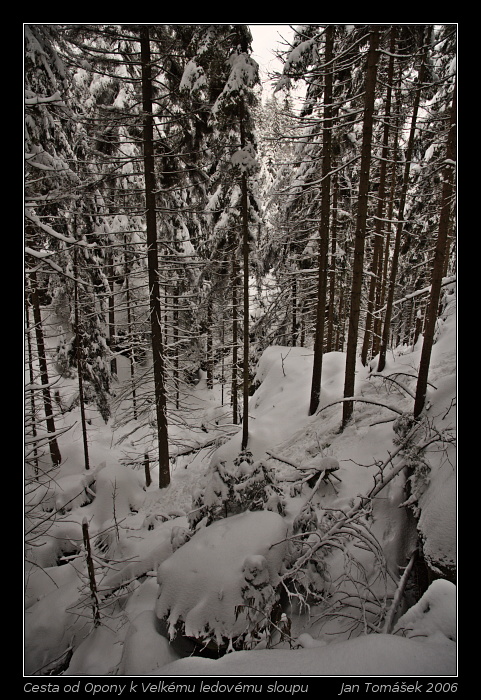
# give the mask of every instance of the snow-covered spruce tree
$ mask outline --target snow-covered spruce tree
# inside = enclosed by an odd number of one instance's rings
[[[91,176],[87,164],[91,154],[82,122],[81,93],[63,56],[66,46],[61,28],[57,26],[31,25],[25,28],[26,48],[26,69],[25,74],[26,96],[26,224],[27,262],[35,278],[31,281],[35,288],[37,272],[47,281],[52,312],[60,311],[61,303],[75,284],[72,269],[73,256],[78,253],[82,257],[84,273],[88,279],[88,294],[92,300],[96,292],[103,291],[101,263],[102,253],[95,238],[91,217],[95,208],[90,192]],[[96,327],[96,332],[89,335],[95,347],[91,348],[96,361],[85,365],[95,388],[94,395],[101,405],[104,418],[108,417],[108,404],[109,378],[107,372],[101,380],[102,369],[98,363],[104,344],[104,334],[101,324],[101,305],[93,301],[89,323]],[[90,237],[77,238],[70,223],[74,214],[83,220]],[[68,323],[69,309],[62,309],[60,316]],[[53,420],[52,409],[47,411],[49,423]],[[43,332],[37,318],[37,336]],[[42,383],[48,384],[44,366]],[[44,397],[48,404],[47,390],[45,386]]]
[[[265,643],[268,648],[270,641],[279,628],[275,623],[275,611],[279,606],[279,595],[272,584],[267,561],[263,555],[254,555],[246,558],[243,564],[243,571],[244,581],[241,587],[243,604],[239,605],[236,612],[245,614],[248,625],[248,629],[242,640],[242,649],[248,649],[254,648],[261,643]]]
[[[314,357],[309,412],[311,416],[318,408],[321,389],[322,361],[324,351],[325,313],[327,294],[327,274],[330,228],[331,204],[331,184],[333,113],[332,101],[333,95],[334,70],[331,66],[333,60],[334,38],[334,27],[330,25],[326,28],[325,35],[324,63],[327,68],[325,74],[324,81],[322,167],[320,227],[319,232],[318,277],[316,319],[316,328],[314,346]]]
[[[259,158],[260,162],[259,185],[262,203],[262,225],[259,230],[257,246],[258,274],[260,278],[256,312],[252,327],[256,342],[258,356],[269,345],[275,342],[284,345],[298,345],[301,341],[304,325],[304,305],[303,282],[299,274],[298,250],[289,229],[289,222],[284,215],[284,199],[283,188],[290,179],[294,160],[295,146],[296,121],[288,99],[281,101],[275,95],[264,103],[257,105],[255,111],[259,145]],[[292,247],[290,255],[285,250]]]
[[[26,136],[33,142],[27,163],[45,171],[45,178],[36,178],[34,189],[42,192],[41,197],[28,191],[27,208],[28,227],[44,237],[49,253],[45,258],[58,272],[65,270],[67,276],[51,275],[50,286],[54,309],[67,324],[66,332],[71,336],[59,345],[58,363],[64,372],[77,365],[80,348],[82,369],[78,379],[84,382],[81,390],[85,399],[94,399],[105,421],[110,416],[110,355],[105,335],[104,315],[109,286],[105,273],[109,249],[104,247],[106,242],[102,220],[105,212],[99,193],[101,175],[94,163],[95,151],[86,126],[90,93],[89,85],[81,81],[74,71],[73,52],[69,34],[64,26],[46,27],[37,25],[28,29],[26,33],[28,50],[26,55],[34,57],[40,41],[44,41],[46,47],[41,54],[36,80],[27,80],[30,87],[26,94],[32,93],[44,70],[50,83],[59,72],[66,100],[40,100],[29,96],[27,104],[31,104],[32,113],[27,115]],[[82,284],[81,307],[74,303],[74,288]],[[45,151],[54,159],[50,165],[42,160],[36,165],[38,159]],[[37,134],[34,127],[41,115],[41,130]],[[82,317],[82,333],[79,332],[79,323],[74,320],[76,313],[78,318]],[[39,150],[37,142],[42,143],[43,152]]]
[[[64,198],[71,199],[72,192],[79,180],[71,165],[75,157],[71,146],[73,133],[70,109],[66,101],[69,86],[65,67],[59,57],[57,47],[57,35],[55,27],[26,25],[25,30],[25,178],[26,213],[25,235],[27,274],[27,315],[33,308],[33,319],[27,319],[30,347],[36,345],[38,369],[30,368],[32,377],[39,372],[47,433],[53,436],[47,441],[53,465],[60,465],[61,457],[55,434],[56,430],[52,398],[49,383],[49,369],[46,354],[40,292],[40,288],[48,288],[50,281],[50,273],[61,273],[61,268],[56,260],[56,253],[62,234],[55,228],[59,208]],[[32,427],[37,419],[33,413],[28,422]]]
[[[362,286],[364,266],[364,255],[368,208],[369,174],[370,169],[375,95],[378,63],[379,28],[373,25],[369,30],[369,47],[367,58],[361,153],[361,160],[357,211],[352,283],[350,300],[349,329],[347,344],[344,397],[349,398],[354,395],[358,334],[360,318]],[[345,427],[352,415],[353,405],[352,401],[344,401],[343,406],[342,426]]]
[[[144,181],[142,155],[142,136],[138,86],[141,82],[138,37],[127,29],[123,34],[119,27],[87,25],[64,25],[64,35],[66,39],[65,58],[73,73],[79,90],[85,94],[82,123],[91,148],[91,159],[87,162],[92,183],[91,202],[94,206],[91,215],[96,234],[104,249],[104,270],[106,313],[109,347],[114,359],[116,354],[128,356],[131,381],[116,387],[116,404],[129,399],[134,418],[145,425],[150,415],[146,400],[152,372],[143,367],[140,373],[137,368],[143,363],[151,345],[147,251],[143,201]],[[127,422],[132,416],[127,410],[121,421]]]
[[[395,135],[399,143],[402,169],[402,184],[397,197],[397,210],[391,206],[387,218],[397,219],[393,249],[385,275],[389,275],[389,283],[375,316],[380,319],[384,311],[384,322],[378,367],[383,369],[388,345],[413,344],[422,332],[431,275],[430,268],[441,211],[439,203],[440,182],[450,107],[450,102],[455,74],[455,54],[456,34],[455,27],[448,25],[438,26],[400,27],[396,63],[396,100],[401,106],[397,108]],[[450,214],[443,254],[442,276],[446,276],[448,269],[452,272],[455,248],[450,250],[450,240],[456,219]]]
[[[224,460],[213,460],[205,477],[205,482],[193,493],[192,510],[189,514],[189,525],[192,530],[208,525],[215,520],[251,510],[269,510],[283,514],[285,505],[281,488],[277,481],[274,471],[261,461],[254,462],[252,453],[244,449],[229,466]]]
[[[390,269],[390,275],[386,301],[386,308],[382,336],[382,340],[379,353],[378,372],[384,369],[391,329],[391,321],[400,254],[403,232],[405,228],[405,213],[412,159],[419,107],[426,69],[428,52],[428,43],[422,43],[422,48],[419,71],[417,77],[417,84],[412,107],[409,135],[406,148],[402,184],[397,213],[398,219]],[[424,31],[421,37],[422,42],[425,36]]]
[[[310,345],[315,339],[317,327],[324,346],[342,345],[346,263],[352,238],[353,199],[358,178],[355,151],[358,126],[357,119],[361,77],[357,67],[361,59],[359,48],[363,39],[363,28],[352,32],[341,26],[305,25],[297,28],[292,47],[285,53],[283,73],[278,82],[277,89],[289,89],[292,82],[302,81],[306,86],[306,97],[297,117],[293,116],[286,142],[294,145],[288,168],[280,169],[280,176],[274,185],[267,209],[268,220],[275,212],[277,231],[285,232],[282,244],[277,246],[278,254],[273,272],[279,280],[279,295],[273,309],[291,309],[292,333],[283,333],[280,342],[290,344],[295,325],[300,343]],[[332,34],[328,51],[334,60],[325,61],[326,36]],[[328,93],[332,86],[332,98],[324,101],[324,87],[327,81]],[[318,245],[321,220],[323,228],[322,247]],[[319,298],[319,291],[326,296],[326,304]],[[315,386],[321,365],[317,362]],[[323,258],[319,267],[319,254]],[[333,332],[337,325],[337,338]]]
[[[336,25],[334,29],[332,105],[331,154],[331,195],[330,247],[328,257],[328,297],[324,312],[317,315],[327,328],[323,343],[325,349],[342,349],[343,328],[347,315],[358,314],[364,337],[362,356],[367,362],[372,327],[372,356],[379,352],[380,317],[387,305],[382,355],[387,344],[402,338],[411,342],[421,331],[423,302],[406,304],[394,327],[400,329],[392,340],[391,319],[393,298],[420,292],[427,283],[424,247],[429,250],[427,230],[435,231],[436,215],[414,217],[414,212],[435,201],[432,197],[416,196],[416,181],[422,182],[423,191],[435,175],[436,160],[431,169],[427,164],[438,151],[435,134],[443,127],[438,111],[444,100],[446,82],[453,71],[453,32],[451,27],[413,26],[395,26],[380,30],[379,78],[373,89],[372,150],[365,235],[357,238],[357,253],[351,252],[351,227],[359,213],[358,204],[362,201],[360,163],[364,117],[363,93],[368,34],[364,25]],[[320,296],[311,281],[300,294],[299,266],[314,270],[313,257],[320,252],[313,223],[321,220],[322,183],[329,178],[322,175],[321,153],[326,71],[323,62],[326,28],[322,25],[304,25],[297,28],[291,48],[285,54],[284,70],[277,87],[288,89],[293,80],[306,83],[306,99],[299,115],[298,145],[299,165],[283,183],[267,212],[268,217],[275,212],[277,231],[286,230],[285,244],[278,246],[279,261],[288,260],[284,275],[280,276],[283,265],[274,268],[279,284],[275,308],[286,310],[290,299],[294,319],[302,303],[303,318],[309,318],[303,342],[312,343],[314,324],[314,309]],[[362,240],[363,251],[361,273],[355,276],[355,309],[348,298],[346,274],[359,256]],[[412,147],[409,142],[409,129],[418,100],[419,124]],[[305,241],[303,255],[295,254],[296,231],[301,225]],[[399,243],[391,232],[392,222],[397,216],[402,233]],[[418,72],[423,65],[426,75],[419,103]],[[355,354],[352,349],[359,333],[350,332],[350,365]],[[395,295],[385,282],[389,276],[396,281]],[[281,342],[291,342],[285,322]],[[306,234],[310,226],[312,231],[310,247],[306,246]],[[444,259],[445,271],[450,265],[447,253]],[[402,188],[402,171],[409,173]],[[402,273],[397,270],[400,261]]]
[[[229,49],[222,62],[218,59],[217,67],[222,77],[222,84],[216,83],[215,100],[210,107],[210,124],[213,131],[208,146],[216,155],[212,162],[211,178],[215,188],[208,205],[212,215],[210,219],[214,241],[206,243],[209,249],[209,257],[213,260],[217,257],[216,268],[230,258],[232,262],[232,280],[234,317],[232,345],[234,350],[232,388],[234,405],[237,400],[237,303],[241,293],[238,284],[238,254],[242,258],[243,276],[242,290],[243,328],[243,359],[242,363],[243,411],[243,447],[247,447],[248,435],[249,358],[249,290],[251,230],[251,222],[258,220],[255,211],[258,207],[251,184],[253,176],[258,171],[255,153],[256,145],[250,108],[254,101],[253,89],[258,81],[257,65],[249,56],[251,38],[248,28],[243,25],[233,25],[224,39],[224,47]],[[195,62],[198,77],[201,68],[204,49],[212,40],[212,28],[208,28],[201,52]],[[233,408],[235,423],[237,411],[235,404]],[[214,284],[211,289],[219,289],[219,285]],[[189,76],[193,75],[193,64]],[[214,96],[210,89],[210,97]]]
[[[147,255],[145,286],[150,291],[147,297],[151,308],[137,314],[137,324],[143,325],[145,317],[150,319],[150,338],[156,349],[152,349],[157,431],[157,437],[165,481],[168,469],[166,412],[169,378],[178,397],[179,385],[179,318],[182,290],[192,286],[193,249],[190,238],[199,226],[194,209],[203,207],[188,194],[196,189],[194,181],[202,182],[202,173],[194,163],[196,155],[192,150],[188,122],[194,118],[183,110],[179,89],[188,43],[188,27],[178,32],[173,25],[152,26],[148,39],[143,35],[144,61],[143,74],[139,27],[101,27],[72,28],[69,32],[73,48],[69,55],[71,61],[78,64],[78,70],[100,76],[93,81],[90,130],[100,148],[99,161],[101,174],[99,191],[104,207],[105,239],[110,241],[111,300],[122,284],[128,309],[117,309],[117,320],[109,323],[110,329],[117,327],[136,342],[142,334],[132,333],[133,318],[131,284],[125,273],[135,251],[137,271],[140,275],[139,258],[143,245]],[[148,211],[163,209],[164,217],[149,215],[147,230],[139,215],[143,207],[139,191],[144,188],[145,172],[158,180],[157,192],[149,180],[147,189],[153,193]],[[135,369],[131,359],[130,391],[136,392]],[[138,108],[140,99],[150,101],[151,110]],[[169,377],[165,370],[166,360],[173,363]],[[144,421],[135,396],[135,413]],[[145,58],[150,47],[153,59],[152,66]],[[145,94],[150,82],[154,85],[150,97]],[[143,173],[137,165],[142,157],[145,167]],[[156,129],[146,139],[152,121]],[[140,95],[137,88],[143,81],[144,95]],[[172,351],[165,348],[167,339],[172,341]],[[144,147],[148,139],[150,146],[147,153]],[[114,334],[110,345],[118,343]],[[139,236],[137,241],[127,239]],[[84,58],[80,61],[79,50]]]
[[[454,190],[454,168],[456,160],[456,132],[455,128],[456,116],[456,83],[453,89],[453,93],[448,131],[445,162],[443,173],[442,199],[438,233],[432,270],[430,298],[426,321],[419,371],[414,408],[414,417],[419,417],[425,406],[427,389],[430,360],[440,299],[441,287],[447,254],[447,245],[449,226]]]
[[[105,300],[109,292],[109,286],[104,274],[104,259],[100,241],[95,239],[95,232],[89,232],[89,226],[82,222],[82,217],[73,213],[70,218],[70,226],[73,236],[78,242],[73,251],[65,251],[66,269],[71,273],[72,281],[68,281],[62,294],[68,297],[70,310],[70,337],[68,341],[64,338],[57,348],[56,362],[61,372],[66,376],[71,376],[71,369],[76,368],[80,381],[78,403],[94,401],[105,423],[110,418],[110,390],[112,378],[110,360],[111,355],[105,334]],[[70,407],[74,406],[71,400]]]
[[[364,335],[361,353],[362,364],[367,365],[368,354],[371,343],[375,342],[371,335],[374,324],[373,312],[376,298],[380,298],[380,288],[382,276],[384,247],[384,215],[386,210],[387,196],[388,166],[391,153],[390,147],[392,99],[393,93],[395,57],[397,34],[397,29],[394,24],[390,27],[389,38],[389,49],[390,55],[385,79],[386,85],[386,92],[384,100],[384,108],[382,134],[382,147],[380,159],[376,212],[374,227],[374,242],[372,246],[368,299],[365,322]],[[380,74],[383,80],[383,65],[381,61]]]
[[[164,348],[161,318],[156,203],[156,184],[154,148],[153,81],[151,58],[150,31],[147,24],[139,28],[142,84],[143,128],[143,150],[147,246],[149,291],[152,349],[154,378],[159,470],[159,487],[164,488],[170,484],[170,471],[166,407],[166,396],[164,362]]]

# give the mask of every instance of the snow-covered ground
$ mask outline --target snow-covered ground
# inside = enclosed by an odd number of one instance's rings
[[[118,445],[118,438],[132,426],[115,429],[115,416],[106,425],[92,405],[88,406],[90,470],[85,470],[78,408],[57,417],[57,428],[71,427],[58,438],[63,462],[53,474],[29,481],[26,492],[25,675],[48,675],[53,667],[70,676],[198,675],[337,676],[451,676],[456,674],[456,587],[453,582],[456,558],[456,451],[454,444],[456,409],[456,327],[455,294],[450,290],[431,359],[428,418],[415,444],[426,444],[421,454],[411,445],[411,464],[417,464],[406,489],[405,453],[397,453],[404,417],[412,408],[422,337],[415,347],[401,347],[391,354],[381,377],[374,362],[357,368],[353,421],[340,433],[345,355],[335,351],[324,356],[320,407],[315,416],[307,416],[313,353],[306,348],[268,347],[260,359],[257,375],[258,387],[250,402],[249,446],[255,466],[243,465],[248,478],[261,463],[281,489],[284,508],[226,513],[228,517],[192,527],[193,495],[222,499],[222,491],[211,486],[221,464],[231,471],[242,446],[240,431],[229,424],[229,406],[220,407],[220,386],[208,391],[202,379],[188,399],[196,409],[172,427],[173,451],[170,487],[159,490],[155,465],[148,488],[142,466],[129,464],[126,455],[143,454],[138,442],[141,431]],[[270,610],[296,551],[292,528],[308,513],[345,533],[343,548],[331,548],[323,560],[324,599],[305,607],[290,599],[276,625],[290,633],[274,635],[235,651],[235,641],[249,620],[243,605],[248,598]],[[420,535],[424,554],[437,576],[419,601],[410,598],[408,589],[389,631],[383,627],[401,576]],[[217,659],[188,656],[189,648],[168,641],[179,628],[192,637],[228,642],[228,653]],[[101,624],[94,627],[82,528],[88,522],[100,605]],[[299,468],[318,467],[326,456],[340,464],[332,479],[295,489]],[[59,379],[56,385],[66,405],[76,382]],[[372,512],[367,520],[354,518],[373,491]],[[303,541],[315,548],[320,535],[306,533]],[[207,445],[184,455],[180,446]],[[381,473],[388,484],[376,492]]]

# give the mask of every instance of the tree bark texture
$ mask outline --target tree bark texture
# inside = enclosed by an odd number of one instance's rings
[[[324,92],[323,145],[322,174],[320,236],[318,259],[319,264],[315,339],[309,415],[313,415],[318,408],[321,391],[322,364],[324,345],[325,314],[327,290],[327,273],[329,238],[331,173],[332,139],[332,123],[333,65],[334,26],[330,25],[326,28],[325,63],[326,68]]]
[[[170,470],[169,459],[164,362],[164,354],[161,321],[160,290],[156,216],[156,201],[155,192],[156,188],[153,129],[151,55],[149,29],[148,25],[143,25],[140,29],[142,76],[143,124],[143,139],[147,237],[150,319],[151,328],[157,429],[159,467],[159,488],[166,488],[170,482]]]
[[[441,208],[439,226],[432,271],[431,288],[430,297],[424,331],[424,336],[417,382],[414,409],[414,418],[419,417],[425,405],[429,368],[432,348],[438,314],[440,295],[449,230],[454,180],[454,169],[456,157],[456,85],[455,83],[451,107],[449,130],[447,141],[445,165],[443,171],[443,179],[441,199]]]
[[[398,220],[394,247],[391,264],[391,269],[387,295],[386,308],[378,365],[377,370],[380,372],[384,370],[391,326],[391,322],[396,280],[398,268],[401,241],[404,224],[404,216],[413,148],[416,129],[416,125],[425,70],[425,64],[427,53],[427,44],[426,46],[418,76],[418,89],[416,92],[413,107],[410,132],[406,154],[405,166],[402,187],[398,209]]]
[[[52,462],[56,467],[61,464],[61,456],[57,440],[55,436],[56,429],[53,414],[51,396],[49,386],[49,380],[46,351],[43,332],[43,328],[36,273],[33,269],[30,273],[31,290],[30,299],[32,304],[36,338],[38,357],[38,361],[40,373],[45,414],[46,418],[47,432],[53,434],[49,441],[49,449]]]
[[[86,470],[90,469],[86,418],[84,397],[83,380],[83,344],[80,320],[79,303],[78,274],[78,248],[74,249],[74,312],[75,344],[75,351],[77,366],[79,397],[79,405],[80,409],[82,433],[84,456],[84,465]]]
[[[379,27],[370,27],[370,41],[367,62],[365,89],[363,129],[358,202],[351,292],[344,389],[344,399],[354,396],[356,359],[357,357],[357,343],[360,317],[366,228],[368,209],[368,198],[372,140],[375,92],[378,62]],[[342,428],[350,420],[353,410],[353,401],[344,401],[343,406]]]
[[[243,258],[243,315],[244,319],[243,328],[243,412],[242,435],[242,450],[246,449],[248,442],[249,416],[248,414],[249,392],[249,239],[248,216],[248,196],[247,175],[245,171],[241,174],[241,195]],[[240,109],[240,124],[241,148],[245,147],[245,125],[244,104],[241,100]]]
[[[368,353],[372,335],[373,318],[372,314],[374,307],[376,292],[379,285],[379,261],[382,256],[383,236],[382,232],[383,226],[383,216],[385,205],[386,173],[389,154],[389,141],[391,110],[392,88],[394,73],[394,58],[396,43],[396,26],[391,26],[390,53],[388,69],[383,133],[382,154],[379,179],[378,198],[374,235],[373,254],[371,266],[372,275],[370,280],[367,311],[363,344],[361,354],[362,365],[367,365]]]

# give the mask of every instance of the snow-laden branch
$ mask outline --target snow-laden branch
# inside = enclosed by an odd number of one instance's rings
[[[403,384],[392,377],[391,376],[382,374],[382,373],[373,372],[369,374],[369,378],[374,377],[379,377],[385,380],[390,381],[400,387],[404,391],[412,398],[415,399],[415,394],[409,389],[403,385]]]
[[[393,302],[393,306],[395,306],[403,303],[406,301],[421,295],[430,293],[431,289],[431,285],[422,289],[414,292],[405,296],[404,297]],[[441,285],[442,287],[450,284],[456,281],[456,276],[453,276],[444,278]],[[385,306],[373,312],[372,316],[378,316],[388,308]]]
[[[380,406],[388,409],[399,414],[399,415],[403,415],[403,411],[395,407],[387,405],[383,403],[371,400],[353,396],[354,397],[346,397],[325,405],[316,411],[316,416],[322,411],[336,404],[351,401],[361,402]]]
[[[29,247],[25,247],[25,252],[33,257],[45,262],[57,272],[66,276],[73,280],[76,280],[71,273],[65,271],[57,264],[50,259],[50,255],[54,254],[47,251],[37,251]]]
[[[359,501],[354,505],[338,520],[323,535],[318,541],[310,547],[309,551],[302,555],[295,563],[292,568],[285,572],[281,578],[282,581],[289,579],[305,565],[312,557],[315,552],[319,549],[332,541],[332,537],[340,531],[362,513],[366,502],[372,499],[406,467],[406,460],[403,456],[396,465],[393,460],[406,446],[410,442],[421,425],[420,423],[416,423],[411,429],[401,443],[397,447],[380,468],[380,472],[381,477],[378,482],[371,490],[367,496],[359,496]],[[383,471],[390,464],[392,464],[392,470],[387,474]],[[421,445],[419,449],[423,449]]]
[[[73,237],[64,235],[55,230],[50,226],[41,222],[39,218],[30,210],[27,208],[25,211],[25,215],[27,219],[28,219],[37,226],[50,235],[66,243],[80,245],[89,247],[89,244],[84,241],[77,240]]]
[[[52,96],[49,97],[41,95],[38,95],[29,90],[25,92],[30,96],[25,96],[25,105],[29,106],[42,104],[53,103],[59,106],[65,107],[66,106],[61,97],[60,91],[55,92]]]

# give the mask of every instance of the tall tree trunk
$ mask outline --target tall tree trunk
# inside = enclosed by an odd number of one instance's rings
[[[292,313],[292,320],[291,343],[294,348],[297,344],[298,322],[297,317],[298,301],[297,280],[295,276],[293,276],[291,284]]]
[[[178,411],[180,404],[180,395],[179,372],[179,355],[180,351],[179,344],[179,308],[180,288],[180,284],[177,278],[174,291],[173,308],[173,340],[174,362],[174,369],[173,374],[174,378],[176,402],[176,408]]]
[[[344,317],[344,296],[345,294],[344,283],[342,283],[339,296],[338,315],[338,321],[336,335],[336,349],[342,352],[344,349],[344,342],[345,338],[344,327],[345,322]]]
[[[207,388],[212,389],[213,387],[214,372],[213,351],[213,330],[212,307],[212,300],[210,297],[207,302],[207,326],[206,349],[206,367],[207,375],[206,380]]]
[[[88,523],[85,517],[82,523],[83,542],[86,554],[88,576],[89,580],[89,584],[92,602],[92,606],[94,621],[94,626],[96,627],[101,624],[100,605],[95,575],[94,563],[91,548]]]
[[[334,179],[333,192],[333,202],[331,228],[331,255],[329,267],[329,291],[328,314],[328,326],[326,344],[326,352],[331,352],[333,348],[334,324],[334,310],[336,282],[336,262],[337,240],[337,213],[339,185],[337,172]]]
[[[443,172],[443,183],[442,187],[440,220],[432,270],[431,287],[429,303],[424,331],[424,336],[419,369],[414,408],[414,418],[419,417],[425,405],[429,368],[432,348],[439,305],[440,295],[449,229],[450,215],[453,194],[454,168],[456,157],[456,84],[455,83],[451,107],[450,121],[447,141],[446,156]]]
[[[225,405],[224,404],[224,397],[225,375],[225,355],[224,351],[225,345],[225,322],[222,316],[221,333],[221,349],[222,353],[221,362],[221,406]]]
[[[320,235],[318,261],[319,265],[316,320],[316,332],[315,336],[313,368],[310,399],[309,415],[313,415],[318,408],[321,390],[322,364],[324,345],[325,313],[327,290],[327,270],[329,239],[331,171],[333,112],[332,104],[333,84],[333,68],[332,64],[334,39],[334,26],[330,25],[326,29],[325,59],[324,61],[326,68],[324,91],[323,139],[321,206]]]
[[[231,390],[232,402],[233,422],[236,426],[239,420],[238,405],[238,315],[238,282],[239,284],[238,270],[235,246],[232,252],[232,379]]]
[[[166,413],[166,396],[164,366],[164,355],[161,319],[158,249],[157,239],[155,183],[152,96],[152,80],[149,25],[143,25],[140,29],[142,76],[143,126],[144,171],[145,185],[148,271],[149,287],[149,304],[151,329],[157,427],[159,470],[159,488],[166,488],[170,482],[170,477],[167,418]]]
[[[376,306],[378,313],[375,318],[373,336],[373,356],[377,355],[381,344],[382,316],[382,310],[386,296],[386,289],[387,285],[389,257],[391,234],[391,223],[393,216],[394,204],[396,189],[397,156],[398,148],[398,120],[396,120],[395,127],[395,136],[393,150],[392,161],[391,188],[387,216],[387,227],[383,254],[380,256],[378,269],[379,283],[376,290]]]
[[[248,200],[247,175],[245,171],[241,174],[241,201],[242,223],[243,259],[243,372],[243,410],[242,441],[241,450],[246,449],[248,442],[249,416],[248,415],[249,393],[249,240],[248,217]],[[240,107],[240,124],[241,148],[245,147],[244,103],[241,100]]]
[[[30,322],[29,303],[28,296],[25,296],[25,303],[26,335],[27,342],[28,358],[29,379],[31,387],[30,392],[30,406],[31,418],[30,420],[31,432],[33,440],[33,461],[35,474],[38,475],[38,454],[36,438],[37,437],[36,420],[36,412],[35,397],[34,382],[35,380],[33,368],[33,359]]]
[[[373,314],[376,291],[379,281],[378,277],[379,261],[382,254],[383,237],[382,235],[385,200],[386,171],[389,154],[389,141],[391,110],[392,86],[394,74],[394,58],[396,43],[396,26],[391,26],[390,53],[388,69],[383,134],[382,150],[378,194],[378,204],[376,214],[374,236],[373,255],[371,265],[372,274],[370,279],[367,311],[363,344],[361,354],[361,359],[363,366],[367,364],[368,353],[371,340],[371,331],[373,323]]]
[[[358,332],[360,317],[366,227],[368,208],[368,198],[372,140],[374,105],[378,60],[379,31],[378,27],[371,27],[365,88],[363,131],[357,217],[356,227],[349,321],[344,390],[344,397],[348,398],[354,395]],[[344,401],[343,406],[342,428],[346,425],[353,413],[353,401]]]
[[[422,58],[418,79],[418,88],[416,91],[411,122],[410,132],[406,154],[405,166],[400,199],[398,210],[398,220],[394,248],[392,257],[390,279],[388,289],[384,322],[381,345],[379,354],[378,369],[379,372],[383,371],[386,363],[386,357],[389,340],[395,288],[398,266],[402,234],[404,226],[404,212],[406,200],[416,127],[417,117],[424,77],[427,52],[427,43]]]
[[[75,341],[75,350],[77,365],[79,396],[79,402],[81,421],[84,456],[84,465],[86,470],[90,469],[89,458],[88,443],[83,384],[83,351],[82,332],[80,323],[79,302],[78,277],[78,250],[75,246],[74,255],[74,319]]]
[[[41,381],[44,407],[46,419],[47,430],[52,436],[49,440],[49,449],[52,462],[57,467],[61,462],[61,455],[55,435],[56,430],[52,407],[52,403],[49,385],[49,378],[41,312],[37,283],[37,279],[35,270],[31,270],[29,274],[30,278],[31,286],[30,300],[32,305],[37,347],[39,368]]]
[[[110,294],[108,300],[108,322],[110,346],[112,353],[115,345],[115,336],[116,332],[115,325],[115,298],[114,294],[115,284],[115,280],[113,260],[113,254],[111,250],[108,250],[107,255],[107,274],[110,290]],[[112,374],[117,374],[117,358],[113,357],[111,360],[111,370]]]
[[[129,254],[127,242],[127,236],[124,236],[124,243],[125,246],[124,255],[125,296],[127,317],[127,335],[130,346],[129,351],[129,355],[130,375],[132,391],[132,396],[133,418],[137,420],[137,402],[135,380],[135,351],[134,336],[132,318],[131,298],[130,289],[130,275]]]

